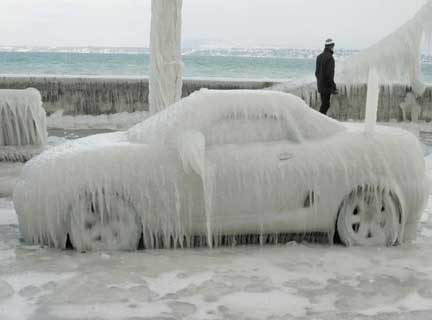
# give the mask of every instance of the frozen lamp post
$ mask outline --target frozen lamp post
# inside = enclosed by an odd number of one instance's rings
[[[180,99],[182,91],[182,71],[181,48],[181,42],[182,0],[152,0],[152,8],[150,44],[150,55],[149,102],[150,112],[153,114],[162,110]]]

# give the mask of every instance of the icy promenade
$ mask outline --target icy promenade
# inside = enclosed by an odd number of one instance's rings
[[[20,243],[16,216],[11,201],[0,198],[0,320],[29,320],[98,319],[102,320],[175,319],[239,319],[304,320],[309,319],[332,320],[363,320],[367,319],[386,320],[429,320],[432,310],[432,202],[430,202],[418,231],[418,240],[413,244],[390,248],[347,248],[340,246],[290,244],[283,246],[226,248],[214,250],[168,250],[125,253],[117,252],[81,253],[48,249],[35,246],[25,246]]]
[[[2,76],[0,80],[0,88],[10,88],[17,89],[29,87],[35,87],[41,92],[45,110],[50,114],[60,110],[64,110],[64,115],[90,115],[109,114],[123,112],[132,112],[148,110],[148,79],[144,78],[63,77],[33,76]],[[289,87],[279,83],[270,81],[238,80],[188,79],[184,81],[183,96],[187,96],[192,92],[204,87],[212,89],[267,89],[271,88],[294,93],[302,97],[314,108],[318,108],[320,103],[314,84],[305,86],[301,89]],[[338,120],[364,120],[364,109],[366,98],[366,85],[360,85],[353,88],[349,88],[343,85],[339,85],[341,95],[333,97],[330,115]],[[378,112],[378,121],[402,120],[402,111],[399,106],[405,99],[409,88],[405,86],[382,87]],[[432,87],[428,87],[423,96],[417,99],[422,108],[418,120],[432,121]]]

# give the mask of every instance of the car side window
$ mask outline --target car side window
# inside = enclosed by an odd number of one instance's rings
[[[258,114],[232,113],[223,116],[202,130],[205,137],[207,145],[236,144],[267,142],[286,140],[293,142],[299,142],[300,138],[297,130],[291,125],[286,117],[277,116],[273,114]]]

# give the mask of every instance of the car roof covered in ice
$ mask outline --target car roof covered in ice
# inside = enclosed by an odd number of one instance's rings
[[[261,90],[213,90],[201,89],[133,127],[128,132],[129,140],[133,142],[153,144],[169,144],[176,141],[177,137],[185,131],[204,131],[224,119],[240,119],[248,121],[263,119],[268,120],[270,119],[284,123],[296,140],[300,142],[305,139],[323,139],[346,129],[342,124],[319,113],[308,106],[303,100],[296,96],[281,92]],[[233,123],[233,129],[237,126]]]

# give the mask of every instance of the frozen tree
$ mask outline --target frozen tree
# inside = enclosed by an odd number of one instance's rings
[[[375,69],[382,81],[389,83],[398,83],[410,85],[417,94],[423,94],[425,87],[421,81],[421,69],[420,64],[422,43],[423,37],[430,38],[432,31],[432,1],[428,1],[418,12],[414,17],[394,32],[379,42],[347,60],[344,64],[339,79],[341,82],[354,83],[366,83],[368,78],[369,70],[373,68]]]
[[[151,54],[150,69],[149,92],[149,98],[150,112],[155,113],[162,110],[177,101],[181,98],[182,84],[181,38],[181,18],[182,0],[152,0],[152,10],[151,27],[150,46]]]

